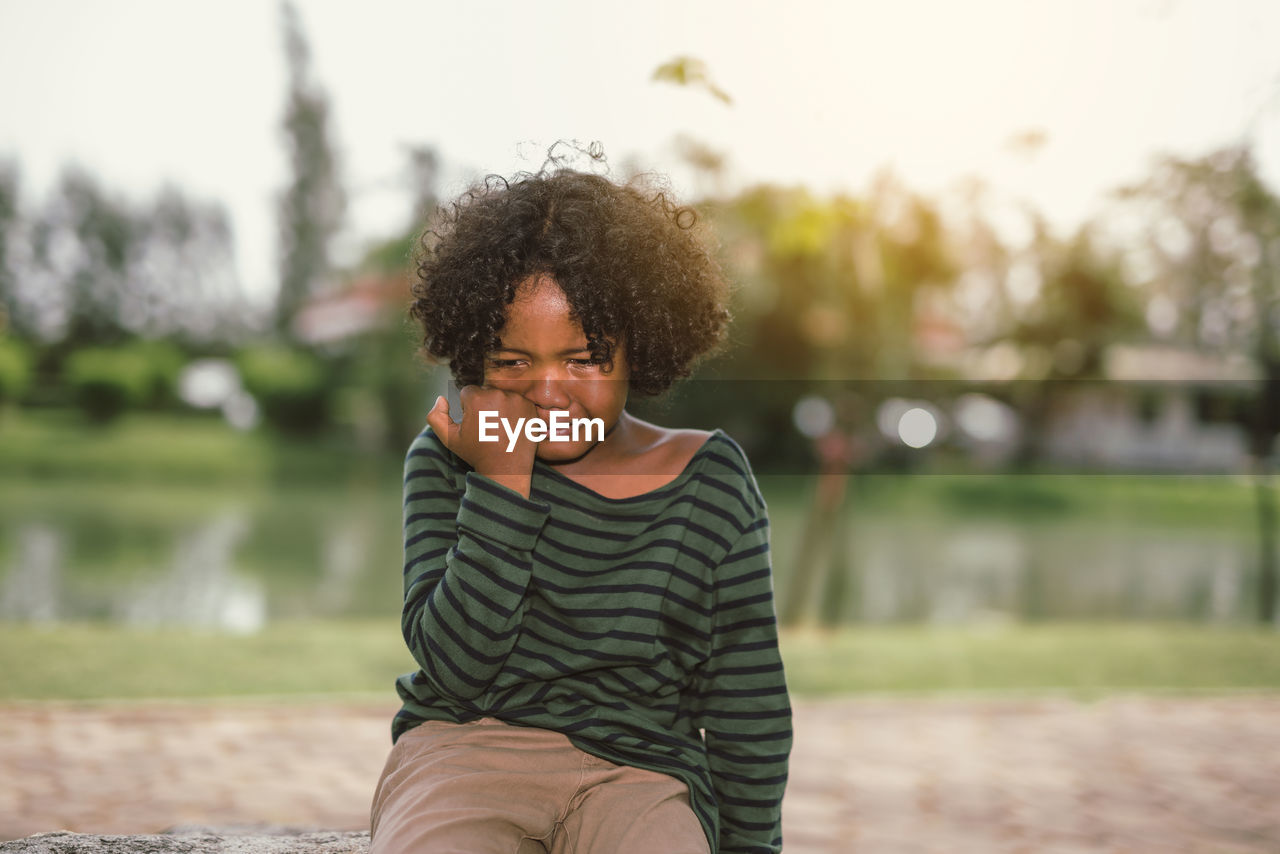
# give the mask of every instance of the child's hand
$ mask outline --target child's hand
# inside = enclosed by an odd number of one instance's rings
[[[534,404],[521,395],[495,388],[471,385],[461,388],[460,395],[463,410],[461,423],[451,419],[448,400],[439,396],[427,416],[427,422],[446,447],[465,461],[476,471],[527,497],[530,493],[531,475],[537,445],[521,430],[509,452],[510,441],[503,428],[496,431],[499,440],[495,442],[479,442],[479,411],[498,412],[497,418],[514,425],[518,420],[536,417],[537,410]]]

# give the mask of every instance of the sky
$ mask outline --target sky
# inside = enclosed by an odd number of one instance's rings
[[[900,2],[708,0],[614,4],[553,0],[541,3],[297,0],[312,52],[314,76],[331,98],[331,128],[351,198],[340,257],[402,228],[408,215],[406,147],[430,144],[442,159],[444,196],[454,195],[479,174],[537,169],[555,140],[599,141],[615,167],[628,162],[670,173],[675,189],[687,197],[701,190],[677,154],[676,138],[688,136],[728,155],[728,190],[763,181],[806,185],[816,192],[861,191],[886,167],[919,191],[944,195],[976,175],[1006,207],[1027,200],[1065,230],[1100,211],[1111,188],[1141,179],[1157,153],[1198,156],[1221,146],[1250,140],[1272,187],[1280,185],[1280,4],[1271,0],[906,0]],[[280,127],[286,88],[279,6],[268,0],[0,0],[0,156],[18,160],[28,202],[35,205],[66,163],[78,162],[128,198],[143,201],[167,181],[200,198],[221,201],[232,215],[244,288],[264,300],[274,291],[276,239],[274,203],[289,178]],[[732,101],[651,80],[656,67],[682,54],[699,58]],[[1034,154],[1014,149],[1009,140],[1030,130],[1046,140]]]

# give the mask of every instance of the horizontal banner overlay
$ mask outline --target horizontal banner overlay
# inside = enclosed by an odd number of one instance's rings
[[[756,474],[947,473],[1132,473],[1237,475],[1266,471],[1280,423],[1280,382],[1205,377],[1187,380],[1057,380],[986,382],[951,380],[777,380],[703,379],[684,381],[656,398],[629,393],[626,408],[633,416],[670,429],[722,430],[745,451]],[[484,420],[482,438],[510,449],[521,435],[535,442],[598,442],[607,424],[592,412],[601,385],[619,380],[565,380],[544,382],[528,389],[505,389],[538,400],[555,399],[556,405],[522,421],[491,410]],[[699,447],[698,437],[685,432],[657,443],[644,476],[681,474]],[[457,388],[449,388],[451,410],[456,421],[464,411]]]

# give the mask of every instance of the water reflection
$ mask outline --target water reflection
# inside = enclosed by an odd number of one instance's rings
[[[400,610],[400,489],[395,483],[384,489],[319,491],[299,488],[261,490],[148,488],[119,497],[106,486],[69,489],[63,483],[0,483],[0,620],[105,620],[140,626],[178,625],[233,632],[253,632],[276,618],[395,616]]]
[[[244,511],[229,511],[221,514],[192,531],[179,535],[167,573],[124,592],[115,602],[115,616],[118,622],[138,626],[183,625],[195,628],[217,629],[238,633],[251,633],[261,629],[267,621],[267,596],[261,581],[238,572],[234,567],[235,551],[250,531],[249,521]]]
[[[196,502],[158,492],[136,506],[78,489],[75,495],[34,485],[0,495],[0,619],[34,621],[105,619],[138,626],[178,625],[250,633],[279,618],[368,616],[395,619],[401,604],[399,488],[377,491],[200,494]],[[920,621],[951,624],[1009,620],[1121,618],[1229,621],[1247,619],[1252,610],[1254,545],[1246,529],[1148,524],[1054,510],[1021,515],[1009,512],[877,511],[868,504],[851,514],[820,555],[804,615],[830,623]],[[774,567],[780,608],[785,608],[804,526],[805,502],[769,497],[773,527]]]
[[[62,540],[55,530],[44,524],[30,524],[19,529],[15,554],[4,577],[0,582],[0,619],[16,619],[39,622],[56,620],[62,616],[60,607],[61,567],[63,556]]]
[[[879,622],[911,620],[948,623],[1050,618],[1068,619],[1125,618],[1234,620],[1244,617],[1249,606],[1244,586],[1250,559],[1244,538],[1211,530],[1176,531],[1160,528],[1106,527],[1076,522],[990,522],[946,520],[877,519],[846,527],[847,579],[836,578],[837,568],[829,567],[817,587],[822,600],[839,591],[840,603],[822,603],[823,610],[838,612],[845,620]]]
[[[322,562],[323,574],[316,593],[316,607],[319,612],[328,615],[341,614],[351,601],[353,592],[362,574],[367,568],[365,560],[372,551],[371,546],[372,527],[367,520],[349,519],[340,523],[330,531],[325,541]]]

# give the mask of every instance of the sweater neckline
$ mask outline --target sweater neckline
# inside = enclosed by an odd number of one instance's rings
[[[632,496],[613,498],[605,496],[557,471],[555,467],[535,458],[534,470],[546,476],[549,480],[565,486],[581,496],[604,505],[615,507],[637,505],[667,497],[671,492],[678,491],[685,481],[692,476],[697,462],[708,453],[713,442],[725,435],[720,428],[716,428],[698,448],[691,457],[682,470],[674,479],[652,490]]]

